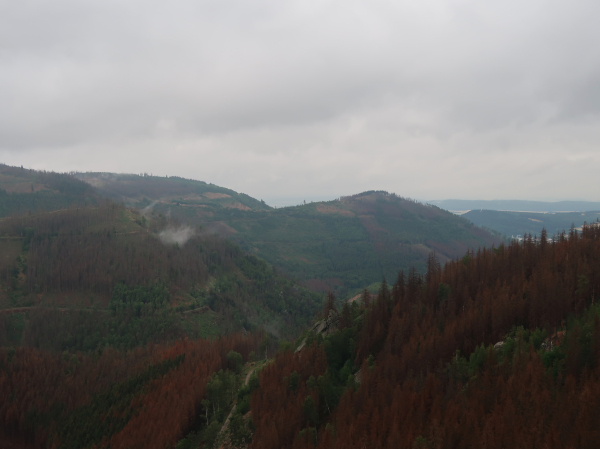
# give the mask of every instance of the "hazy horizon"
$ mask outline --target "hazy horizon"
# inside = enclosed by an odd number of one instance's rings
[[[381,191],[385,189],[371,188],[367,190],[346,192],[340,195],[326,194],[300,196],[296,194],[281,196],[274,196],[268,195],[254,198],[258,200],[263,200],[268,205],[275,208],[301,205],[304,203],[333,201],[340,197],[354,195],[369,191]],[[595,203],[595,202],[580,198],[563,198],[559,199],[551,198],[528,198],[524,199],[508,198],[501,198],[483,199],[478,197],[470,198],[454,198],[434,199],[412,198],[397,192],[388,191],[391,193],[423,203],[435,204],[443,202],[456,201],[479,202],[532,202],[549,203],[572,202],[580,202]],[[77,170],[69,171],[56,170],[60,173],[80,172],[78,173],[107,173],[119,175],[131,175],[142,176],[144,172],[113,172],[81,171]],[[202,179],[192,178],[176,175],[164,175],[167,176],[177,176],[192,180],[210,183]],[[220,187],[231,188],[230,186],[211,183]],[[146,175],[153,176],[159,176],[152,173],[146,172]],[[240,193],[250,194],[242,190],[235,190]],[[33,167],[22,166],[26,169],[33,169]],[[0,160],[0,164],[5,163]],[[448,209],[451,210],[459,210],[457,209]]]

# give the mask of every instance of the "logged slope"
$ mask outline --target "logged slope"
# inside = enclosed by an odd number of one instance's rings
[[[4,217],[17,214],[26,214],[32,212],[57,210],[66,208],[73,205],[80,206],[96,203],[96,196],[92,188],[87,184],[69,175],[50,172],[43,172],[0,164],[0,217]]]
[[[148,176],[87,173],[76,176],[97,187],[99,193],[135,205],[149,215],[170,215],[184,222],[202,225],[205,229],[230,238],[247,251],[282,269],[315,291],[335,290],[338,295],[345,296],[356,289],[395,275],[395,270],[414,266],[423,271],[429,252],[435,251],[442,262],[460,256],[469,248],[499,244],[500,239],[474,226],[466,220],[434,206],[425,205],[384,192],[369,192],[342,198],[337,201],[311,203],[300,206],[272,209],[261,202],[242,194],[198,181]]]
[[[265,262],[245,253],[233,243],[210,233],[203,233],[188,227],[178,227],[164,218],[148,219],[136,212],[108,201],[95,208],[82,208],[1,219],[0,227],[0,308],[35,307],[27,314],[21,339],[24,343],[54,349],[70,349],[91,350],[108,345],[124,348],[178,338],[186,334],[204,336],[261,326],[274,335],[286,335],[306,323],[321,302],[320,297],[301,288],[277,273]],[[68,314],[47,310],[49,306],[65,306],[78,310]],[[18,344],[19,337],[8,332],[3,338]],[[95,307],[111,313],[98,313]]]
[[[575,228],[580,228],[585,223],[591,223],[596,221],[600,216],[600,212],[594,211],[583,212],[545,213],[517,212],[486,210],[472,210],[462,215],[478,226],[486,227],[509,237],[528,234],[539,235],[544,227],[549,235],[554,235],[570,229],[573,224]]]
[[[212,217],[224,210],[267,210],[272,209],[264,203],[245,194],[204,182],[177,177],[161,177],[144,174],[143,175],[104,173],[75,173],[76,177],[94,187],[101,194],[119,202],[123,201],[127,205],[144,208],[150,205],[160,211],[167,207],[175,206],[189,209],[192,216],[205,217]]]

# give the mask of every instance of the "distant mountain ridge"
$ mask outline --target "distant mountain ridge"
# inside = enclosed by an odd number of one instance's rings
[[[550,202],[519,200],[471,200],[449,199],[447,200],[439,200],[427,201],[427,203],[435,205],[443,209],[451,211],[464,211],[480,209],[488,210],[507,211],[544,212],[582,212],[587,211],[600,210],[600,202],[580,201],[566,201]]]
[[[600,211],[573,212],[553,213],[499,211],[485,210],[470,210],[469,212],[462,214],[462,217],[467,218],[477,225],[494,230],[509,237],[514,237],[523,236],[526,234],[537,235],[541,235],[542,229],[546,229],[547,233],[551,236],[569,230],[572,226],[576,229],[580,229],[584,223],[590,224],[597,221],[600,217]]]

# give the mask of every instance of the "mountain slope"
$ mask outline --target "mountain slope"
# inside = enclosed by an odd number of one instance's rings
[[[339,296],[346,296],[367,285],[381,281],[382,277],[393,278],[399,268],[406,270],[413,266],[422,271],[430,251],[435,251],[442,262],[461,256],[470,248],[498,244],[502,241],[488,232],[473,226],[470,222],[434,206],[426,205],[384,192],[373,191],[342,198],[337,201],[311,203],[300,206],[272,209],[259,201],[233,191],[198,181],[148,176],[89,173],[76,175],[81,179],[95,186],[100,193],[136,206],[150,216],[169,215],[185,223],[202,225],[206,230],[225,236],[239,244],[242,248],[274,265],[315,291],[335,290]]]
[[[499,244],[500,240],[487,232],[475,227],[468,221],[435,207],[425,205],[383,192],[366,192],[361,194],[342,198],[338,201],[313,203],[301,206],[279,209],[265,213],[249,213],[242,217],[231,217],[226,223],[237,232],[229,236],[246,249],[255,253],[271,263],[298,277],[315,289],[323,290],[337,287],[338,293],[344,295],[345,291],[360,288],[385,278],[393,279],[399,268],[407,270],[412,266],[423,272],[430,251],[435,251],[442,262],[462,255],[470,248]]]

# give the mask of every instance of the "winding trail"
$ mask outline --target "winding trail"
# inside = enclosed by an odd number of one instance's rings
[[[218,434],[217,439],[225,432],[230,422],[230,420],[236,409],[237,403],[237,396],[234,403],[234,404],[230,412],[221,429]],[[244,386],[247,386],[249,382],[250,377],[256,368],[257,367],[253,367],[248,373],[245,379]]]

